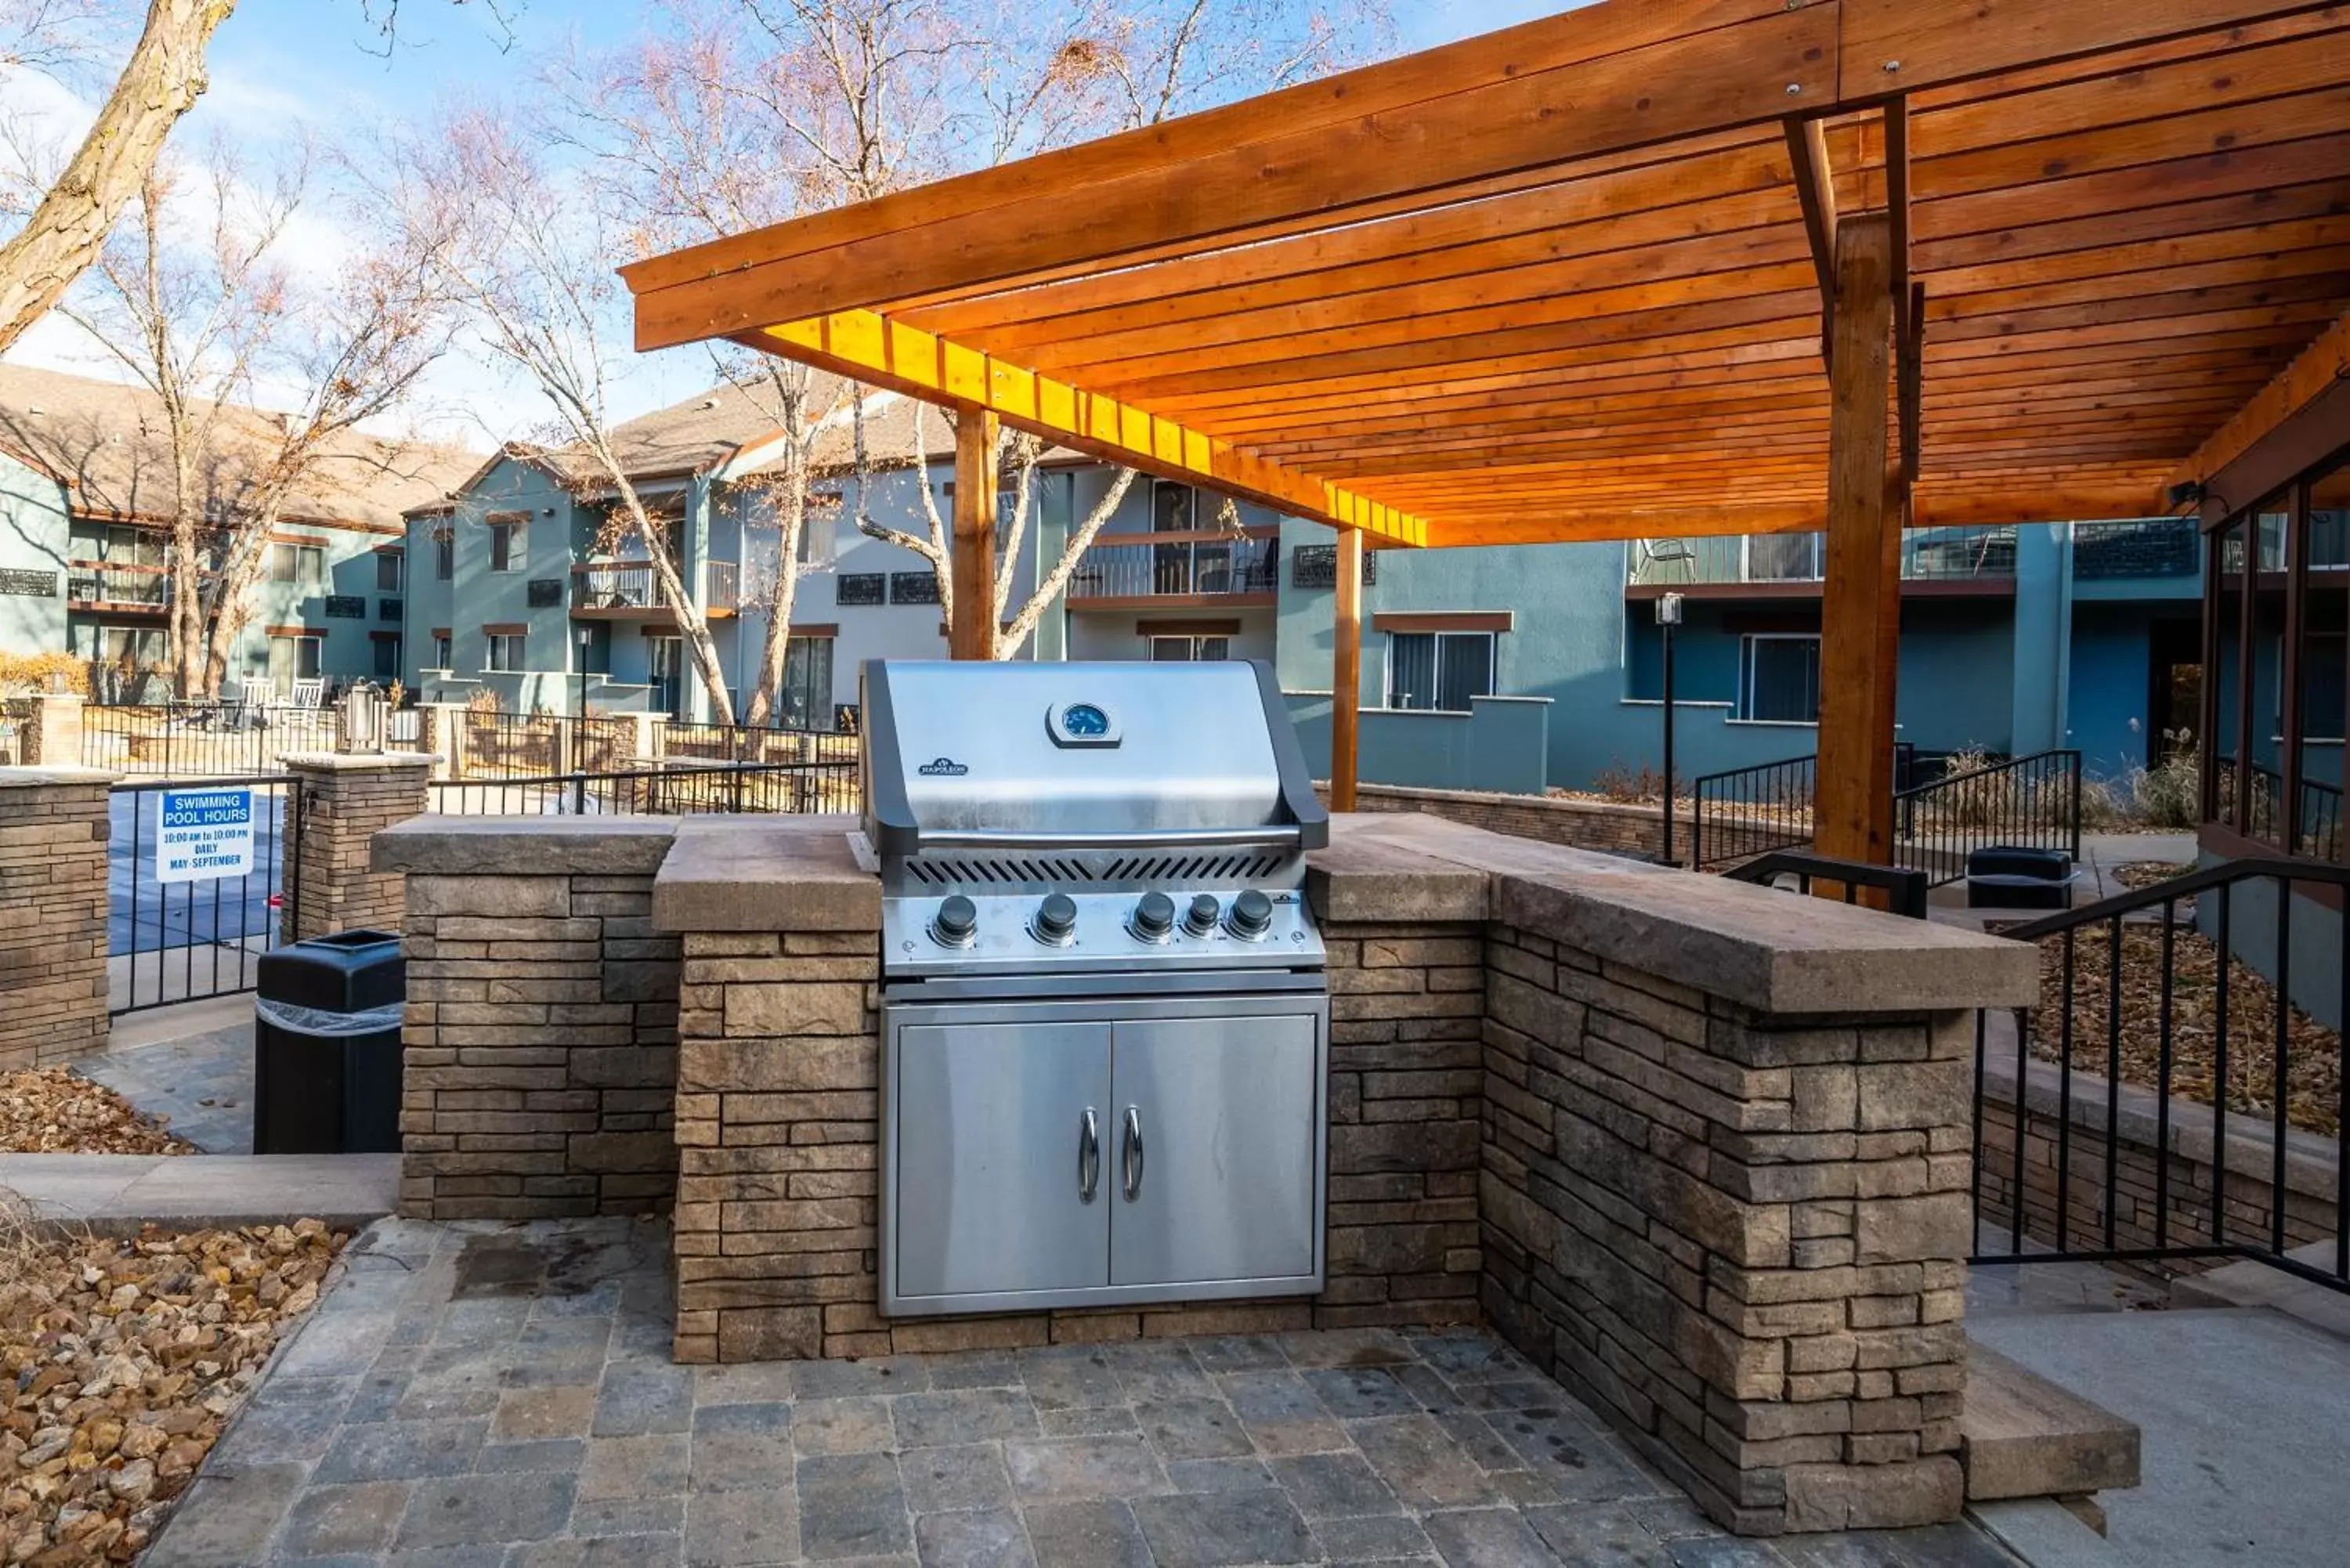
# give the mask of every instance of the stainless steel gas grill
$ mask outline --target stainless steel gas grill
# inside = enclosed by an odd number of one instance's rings
[[[1323,942],[1302,895],[1304,855],[1328,834],[1270,670],[1251,664],[869,662],[864,668],[866,834],[883,878],[881,1310],[893,1316],[1315,1293],[1322,1285],[1327,1001]]]

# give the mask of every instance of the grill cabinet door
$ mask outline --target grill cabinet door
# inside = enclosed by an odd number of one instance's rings
[[[1315,1272],[1317,1096],[1315,1018],[1300,1014],[1119,1022],[1115,1027],[1113,1112],[1104,1127],[1104,1192],[1111,1201],[1111,1281],[1116,1285],[1300,1279]],[[1133,1198],[1128,1199],[1129,1108],[1142,1145]]]
[[[1107,1281],[1108,1210],[1115,1194],[1109,1075],[1109,1026],[1104,1023],[981,1023],[905,1027],[897,1036],[894,1244],[897,1293],[903,1298],[1102,1287]],[[1082,1135],[1088,1108],[1097,1116],[1103,1158],[1092,1202],[1080,1193]]]

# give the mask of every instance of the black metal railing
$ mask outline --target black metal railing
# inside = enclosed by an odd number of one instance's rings
[[[1808,754],[1700,776],[1692,782],[1691,863],[1698,870],[1730,864],[1757,855],[1810,845],[1813,838],[1813,805],[1817,757]]]
[[[431,807],[435,813],[473,815],[655,815],[726,813],[802,815],[858,812],[862,798],[855,762],[767,763],[718,762],[628,771],[573,773],[433,782],[430,786]]]
[[[1976,848],[2004,846],[2060,850],[2077,861],[2080,846],[2081,757],[2075,750],[2054,750],[2008,760],[1898,790],[1895,798],[1895,865],[1924,872],[1935,887],[1963,877],[1967,855]]]
[[[198,701],[136,706],[89,706],[83,712],[83,763],[117,773],[175,777],[259,774],[277,770],[280,757],[289,752],[334,750],[338,732],[338,713],[335,708]]]
[[[1800,850],[1775,850],[1745,861],[1724,872],[1725,878],[1780,888],[1792,880],[1794,892],[1810,896],[1817,884],[1840,885],[1840,898],[1846,904],[1858,903],[1862,888],[1876,888],[1886,894],[1886,907],[1891,913],[1920,919],[1928,919],[1929,879],[1921,871],[1835,859]]]
[[[664,728],[663,754],[671,758],[751,763],[846,763],[853,767],[860,755],[860,738],[851,731],[831,731],[671,722]]]
[[[2002,931],[2042,948],[2043,993],[2039,1007],[1978,1015],[1975,1062],[1974,1196],[1980,1263],[2082,1261],[2191,1262],[2251,1258],[2339,1292],[2350,1284],[2350,1074],[2345,1074],[2339,1023],[2350,1011],[2350,920],[2343,917],[2350,868],[2279,857],[2227,862]],[[2330,1004],[2335,1026],[2316,1016]]]
[[[2244,836],[2296,853],[2330,860],[2340,860],[2344,791],[2337,785],[2310,778],[2301,781],[2296,844],[2283,844],[2285,781],[2278,771],[2255,763],[2249,768],[2249,787],[2239,803],[2236,758],[2224,754],[2214,758],[2220,783],[2220,818]]]
[[[259,955],[279,944],[282,911],[297,897],[298,806],[295,787],[285,774],[141,781],[114,784],[110,793],[108,936],[109,1012],[118,1014],[255,988]],[[251,870],[241,875],[192,880],[167,880],[161,808],[167,792],[250,792]]]

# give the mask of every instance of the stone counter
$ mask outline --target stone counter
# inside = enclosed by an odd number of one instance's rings
[[[1326,1289],[1314,1299],[892,1322],[876,1312],[879,895],[841,819],[688,818],[681,824],[550,820],[519,826],[423,819],[378,839],[411,879],[410,935],[426,966],[411,1017],[410,1179],[433,1204],[585,1198],[567,1147],[526,1173],[495,1166],[486,1137],[529,1139],[530,1096],[584,1087],[473,1085],[462,1072],[560,1065],[584,1047],[560,1039],[573,1025],[621,1030],[601,978],[619,942],[669,941],[675,961],[674,1054],[660,1012],[629,1017],[636,1089],[673,1061],[679,1359],[743,1360],[1320,1325],[1486,1321],[1614,1422],[1720,1520],[1753,1533],[1954,1518],[1969,1205],[1971,1009],[2029,1002],[2038,982],[2031,950],[1975,934],[1409,815],[1340,818],[1307,883],[1329,949],[1332,1013]],[[502,965],[556,963],[579,993],[520,996]],[[488,921],[599,920],[591,966],[585,927],[501,937]],[[520,1104],[450,1106],[445,1095],[515,1094]],[[642,1181],[594,1189],[603,1207],[654,1184]],[[450,1183],[520,1179],[521,1186],[471,1193]]]

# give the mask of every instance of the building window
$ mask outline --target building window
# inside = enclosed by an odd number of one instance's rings
[[[1229,638],[1221,636],[1154,636],[1149,639],[1150,659],[1157,662],[1212,661],[1223,660],[1230,658]]]
[[[398,598],[382,598],[378,601],[378,618],[382,621],[396,622],[404,619],[404,600]]]
[[[491,521],[488,524],[490,539],[490,571],[501,573],[515,570],[526,553],[525,524],[518,520]]]
[[[1820,637],[1807,634],[1751,634],[1741,639],[1738,718],[1756,722],[1816,722],[1820,693]]]
[[[445,582],[453,579],[454,551],[452,529],[446,525],[434,528],[432,535],[434,550],[434,574],[436,580]]]
[[[282,696],[295,680],[319,679],[322,672],[322,638],[313,635],[273,635],[268,639],[267,674]]]
[[[681,638],[663,636],[647,638],[648,681],[653,690],[653,711],[668,714],[674,721],[684,717],[684,664]]]
[[[376,587],[380,592],[399,593],[402,588],[404,558],[401,555],[390,552],[379,552],[376,556],[377,576]]]
[[[842,607],[879,606],[886,602],[887,575],[879,573],[865,574],[844,574],[836,578],[836,604]]]
[[[1299,545],[1291,551],[1293,587],[1299,589],[1327,589],[1335,587],[1336,576],[1336,546],[1330,545]],[[1378,552],[1366,549],[1362,555],[1361,585],[1367,587],[1376,585]]]
[[[775,723],[780,728],[807,730],[827,728],[832,715],[833,640],[830,637],[791,637],[788,641],[782,684],[778,693]]]
[[[486,636],[487,648],[486,669],[492,671],[518,671],[525,669],[525,635],[518,633],[493,633]]]
[[[453,667],[453,639],[449,633],[436,633],[432,637],[432,669],[448,670]]]
[[[938,579],[933,570],[889,573],[889,597],[892,604],[900,605],[920,604],[935,605],[941,602]]]
[[[378,637],[372,639],[374,678],[380,682],[389,683],[400,678],[401,645],[398,637]]]
[[[317,546],[281,544],[272,545],[270,574],[272,582],[297,585],[307,590],[320,590],[325,582],[324,550]]]
[[[534,608],[553,607],[563,604],[564,584],[561,578],[530,579],[526,586],[527,604]]]
[[[1494,687],[1496,640],[1492,631],[1394,633],[1388,639],[1387,707],[1419,711],[1470,711],[1472,697],[1491,694]]]
[[[364,596],[328,596],[324,602],[324,612],[328,618],[365,619],[367,611],[367,601]]]

